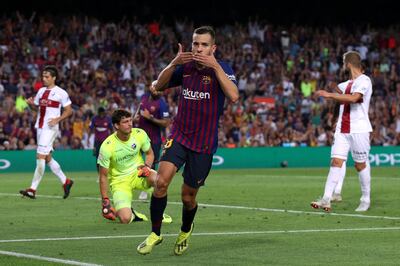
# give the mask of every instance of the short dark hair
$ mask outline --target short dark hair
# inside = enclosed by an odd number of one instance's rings
[[[196,28],[194,31],[195,34],[210,34],[214,43],[215,43],[215,31],[212,26],[203,26]]]
[[[105,108],[103,107],[99,107],[98,110],[99,115],[100,113],[104,113],[105,112]]]
[[[56,78],[57,80],[58,76],[58,71],[56,67],[57,66],[51,65],[46,65],[43,70],[42,72],[49,72],[51,76]]]
[[[112,115],[112,123],[115,124],[116,124],[120,123],[121,119],[125,117],[127,118],[132,117],[132,115],[129,111],[122,109],[118,109],[114,111]]]

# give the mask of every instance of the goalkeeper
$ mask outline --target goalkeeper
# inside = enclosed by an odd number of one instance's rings
[[[118,109],[113,112],[112,117],[112,123],[116,131],[105,139],[101,146],[98,159],[99,169],[100,191],[102,199],[102,214],[104,218],[114,220],[118,217],[121,223],[126,224],[136,221],[147,221],[148,219],[145,215],[133,210],[131,206],[133,195],[133,190],[149,190],[154,185],[157,173],[149,167],[153,164],[154,154],[151,148],[150,140],[146,132],[138,128],[132,128],[132,114],[126,110]],[[108,194],[108,181],[110,186],[114,207],[112,207]],[[171,216],[165,215],[162,222],[168,223],[172,222]],[[145,162],[143,158],[142,152],[146,155]]]

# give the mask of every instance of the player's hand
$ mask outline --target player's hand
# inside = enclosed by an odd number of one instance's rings
[[[171,64],[174,65],[181,65],[189,62],[193,60],[193,56],[192,52],[185,52],[183,51],[183,47],[179,42],[178,44],[179,48],[176,57],[172,60]]]
[[[137,168],[138,170],[138,177],[146,177],[150,176],[151,170],[151,168],[149,166],[145,165],[141,165]]]
[[[195,61],[206,67],[212,68],[215,69],[218,65],[218,63],[215,57],[214,58],[214,54],[208,55],[203,54],[199,53],[195,53],[193,58],[194,58]]]
[[[319,90],[315,92],[315,93],[317,97],[321,97],[328,98],[330,95],[330,93],[324,90]]]
[[[146,109],[140,111],[140,115],[147,119],[150,119],[151,115],[149,111]]]
[[[53,126],[57,125],[59,121],[59,119],[57,118],[51,118],[48,123],[48,125],[52,127]]]
[[[34,105],[34,101],[33,97],[29,97],[28,99],[25,99],[26,103],[28,103],[30,105]]]
[[[111,206],[111,202],[110,202],[109,198],[103,198],[102,201],[102,216],[107,219],[112,220],[114,221],[116,218],[116,214],[115,209]]]

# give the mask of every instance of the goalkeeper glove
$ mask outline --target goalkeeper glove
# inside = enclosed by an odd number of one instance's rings
[[[115,209],[111,206],[111,202],[110,202],[109,198],[103,198],[102,201],[102,214],[104,218],[111,220],[116,220],[116,214]]]
[[[138,170],[138,177],[147,177],[149,176],[151,172],[151,168],[149,166],[145,165],[141,165],[137,168]]]

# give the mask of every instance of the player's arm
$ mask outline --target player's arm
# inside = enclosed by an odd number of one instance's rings
[[[167,127],[169,125],[170,121],[170,119],[168,118],[162,118],[160,119],[156,118],[152,115],[150,113],[147,109],[140,111],[140,115],[144,117],[146,119],[152,123],[158,125],[156,126]]]
[[[68,106],[65,106],[63,111],[61,115],[61,116],[54,118],[50,119],[49,124],[51,126],[53,126],[72,115],[72,109],[71,105],[66,105]]]
[[[223,69],[220,64],[217,63],[217,64],[214,69],[216,76],[223,91],[226,97],[230,99],[233,102],[237,102],[239,98],[239,94],[238,89],[235,83],[231,80],[228,77]]]
[[[323,97],[327,99],[331,99],[337,101],[341,103],[356,103],[360,101],[363,97],[363,95],[362,94],[357,92],[353,94],[343,94],[331,93],[323,90],[319,90],[315,92],[317,96]]]
[[[108,198],[108,178],[107,180],[108,172],[108,168],[102,167],[104,166],[99,166],[99,180],[100,192],[102,199],[107,198]]]
[[[169,65],[162,70],[159,75],[157,81],[154,86],[155,90],[160,91],[165,89],[169,82],[177,66],[180,65],[187,63],[193,60],[193,56],[191,52],[185,52],[183,51],[183,47],[179,42],[178,44],[179,48],[176,57],[171,61]]]
[[[146,157],[145,161],[145,165],[149,166],[150,167],[151,167],[154,161],[155,155],[154,157],[154,153],[151,147],[145,152]]]
[[[239,98],[239,94],[238,89],[236,85],[233,81],[229,79],[227,74],[221,65],[216,59],[213,54],[209,55],[201,54],[197,54],[194,56],[194,60],[198,62],[207,67],[209,67],[213,69],[215,73],[221,88],[223,91],[226,97],[230,99],[233,102],[237,102]]]
[[[111,202],[108,196],[108,182],[107,178],[108,174],[108,168],[102,167],[104,166],[99,166],[99,180],[100,192],[102,200],[102,204],[101,206],[102,210],[102,214],[104,218],[115,221],[114,220],[116,219],[116,214],[115,209],[111,206]]]

